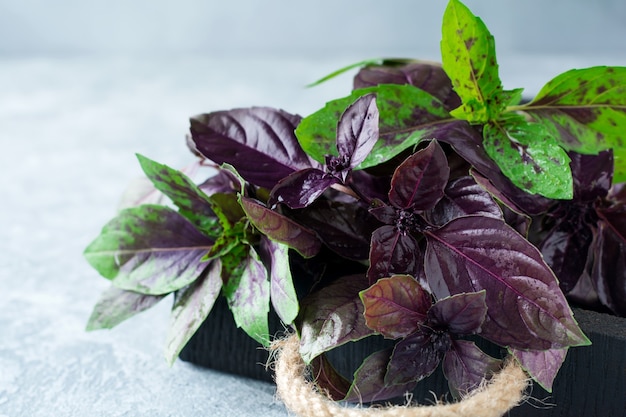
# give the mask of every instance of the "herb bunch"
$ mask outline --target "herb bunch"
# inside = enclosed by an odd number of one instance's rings
[[[272,310],[299,333],[303,360],[319,368],[317,384],[331,389],[337,399],[372,401],[399,396],[432,373],[441,363],[453,395],[466,393],[499,369],[503,360],[486,355],[473,341],[479,337],[504,348],[548,392],[569,348],[591,343],[576,324],[569,302],[626,316],[626,193],[621,185],[626,179],[626,67],[600,67],[571,70],[550,80],[531,101],[521,105],[522,89],[504,90],[498,72],[494,39],[483,22],[458,0],[450,0],[444,14],[441,45],[442,65],[412,60],[367,61],[359,64],[352,92],[304,118],[279,109],[255,107],[213,112],[192,117],[188,145],[200,164],[214,166],[216,173],[198,184],[182,172],[139,155],[139,163],[155,190],[173,204],[147,204],[149,193],[136,195],[141,204],[121,210],[84,252],[89,263],[112,284],[96,305],[87,329],[111,328],[174,293],[174,302],[166,354],[171,363],[206,318],[218,296],[225,297],[238,326],[262,344],[269,344],[268,313]],[[350,380],[333,371],[324,354],[340,345],[376,335],[395,341],[394,347],[369,355]]]

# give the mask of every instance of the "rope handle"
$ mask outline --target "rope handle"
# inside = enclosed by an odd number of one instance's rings
[[[274,342],[271,348],[276,355],[275,370],[275,379],[278,396],[290,411],[300,417],[477,417],[500,417],[524,399],[524,392],[528,385],[528,378],[517,362],[512,360],[488,382],[470,393],[459,402],[433,405],[374,407],[370,408],[358,407],[353,408],[343,406],[316,390],[314,384],[305,379],[306,365],[299,354],[299,338],[294,334],[284,339]]]

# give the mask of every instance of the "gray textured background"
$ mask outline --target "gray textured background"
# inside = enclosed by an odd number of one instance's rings
[[[149,53],[162,52],[211,54],[227,52],[237,54],[260,54],[344,56],[348,52],[361,56],[402,55],[437,56],[441,14],[447,2],[443,0],[395,0],[384,2],[377,0],[319,0],[310,2],[281,0],[231,0],[227,1],[193,0],[108,0],[0,0],[0,53],[73,53],[78,52]],[[626,35],[626,3],[621,0],[498,0],[466,0],[466,4],[486,21],[501,48],[515,52],[557,54],[623,54],[626,50],[624,42]]]
[[[189,115],[240,106],[269,105],[304,114],[317,110],[328,99],[348,93],[351,79],[347,75],[313,90],[302,86],[340,66],[374,56],[407,56],[437,59],[442,1],[408,1],[384,2],[368,0],[300,2],[282,0],[213,2],[196,0],[156,1],[0,0],[0,282],[3,296],[0,305],[0,416],[286,416],[283,406],[275,400],[273,386],[206,370],[179,361],[170,369],[162,356],[171,299],[110,331],[87,333],[83,330],[92,307],[107,283],[86,264],[80,253],[114,214],[118,200],[127,183],[141,174],[133,153],[137,152],[177,168],[192,161],[183,143]],[[625,5],[617,1],[492,2],[475,0],[466,2],[482,17],[498,39],[502,77],[507,88],[525,86],[532,95],[551,77],[569,68],[601,64],[625,64]]]

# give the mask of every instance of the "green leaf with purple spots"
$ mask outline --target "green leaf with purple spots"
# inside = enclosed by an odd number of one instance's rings
[[[236,325],[241,328],[251,337],[266,347],[270,343],[269,334],[268,314],[270,307],[270,285],[266,268],[253,248],[241,245],[229,253],[226,257],[222,257],[222,279],[226,281],[223,287],[223,293],[233,314]]]
[[[623,127],[626,123],[626,67],[615,67],[599,66],[583,69],[574,69],[559,75],[546,84],[531,103],[520,108],[538,121],[550,126],[557,134],[557,139],[564,148],[581,153],[595,154],[608,148],[621,149],[626,148],[626,131]]]
[[[326,155],[339,155],[336,146],[337,124],[344,111],[358,98],[374,92],[379,112],[379,138],[369,155],[356,169],[362,169],[383,163],[419,142],[423,138],[431,138],[432,124],[444,121],[450,118],[442,103],[432,95],[411,85],[385,84],[353,91],[349,96],[328,102],[325,107],[303,119],[296,129],[296,135],[303,149],[314,159],[323,163]]]
[[[88,322],[86,329],[88,331],[103,329],[111,329],[127,319],[134,316],[139,313],[148,309],[163,299],[166,295],[148,295],[121,289],[112,285],[102,293],[93,310]]]
[[[193,283],[177,292],[172,310],[171,320],[167,338],[166,357],[171,366],[178,356],[180,352],[205,320],[212,309],[222,287],[222,282],[221,275],[222,265],[219,260],[214,260],[203,275]]]
[[[452,116],[474,123],[484,123],[497,117],[511,101],[515,101],[519,94],[519,90],[508,92],[504,91],[499,77],[494,38],[490,33],[483,21],[472,13],[467,7],[457,0],[451,0],[444,13],[442,31],[441,49],[443,69],[451,79],[454,89],[461,99],[462,105],[451,112]]]
[[[548,198],[561,199],[571,199],[573,195],[573,182],[571,170],[569,164],[570,160],[565,151],[560,146],[549,130],[543,124],[526,122],[523,117],[511,114],[506,118],[488,123],[484,127],[483,134],[484,138],[483,145],[488,155],[498,164],[504,175],[520,188],[532,194],[538,194]]]
[[[614,166],[613,181],[615,184],[623,182],[626,182],[626,147],[621,147],[614,149]]]
[[[156,189],[160,191],[168,197],[179,209],[179,213],[188,219],[201,230],[215,238],[220,235],[220,227],[215,214],[212,209],[213,204],[210,198],[188,177],[184,173],[154,161],[144,156],[136,154],[142,169],[146,175],[151,181]]]
[[[270,273],[270,297],[272,305],[277,314],[284,324],[292,324],[299,312],[299,303],[293,280],[289,259],[289,246],[267,239],[263,239],[262,244],[269,253],[270,263],[269,269]]]

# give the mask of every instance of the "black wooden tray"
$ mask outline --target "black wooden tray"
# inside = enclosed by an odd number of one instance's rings
[[[543,417],[626,417],[626,319],[586,310],[574,309],[574,315],[580,326],[592,342],[592,346],[571,349],[555,381],[552,394],[548,393],[535,384],[529,401],[511,411],[509,416],[516,417],[528,416]],[[268,352],[236,326],[224,299],[220,297],[208,318],[180,354],[180,359],[205,367],[260,380],[273,381],[272,371],[266,368]],[[381,348],[386,341],[371,336],[357,343],[349,343],[329,353],[329,357],[336,369],[344,375],[350,376],[365,356]],[[447,382],[439,370],[418,385],[413,397],[417,402],[426,403],[434,398],[433,393],[439,397],[447,392]],[[270,325],[272,333],[279,333],[285,330],[275,315],[270,314]],[[480,346],[494,356],[498,354],[488,346]]]

